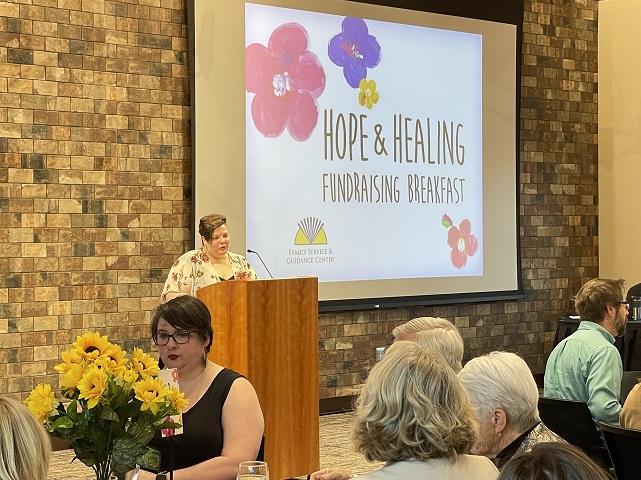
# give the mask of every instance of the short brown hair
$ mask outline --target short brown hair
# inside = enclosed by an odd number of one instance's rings
[[[620,278],[618,280],[595,278],[585,283],[573,299],[576,310],[582,320],[591,321],[595,323],[601,323],[606,315],[608,307],[620,304],[623,300],[624,284],[624,280]]]
[[[200,219],[199,226],[199,234],[206,239],[204,240],[210,241],[213,233],[215,229],[221,226],[226,224],[226,217],[221,214],[215,213],[204,216]]]
[[[354,437],[356,447],[369,461],[397,461],[409,459],[427,460],[433,458],[448,458],[453,461],[458,454],[467,454],[475,441],[477,424],[468,395],[451,367],[439,353],[426,351],[413,341],[399,341],[390,346],[382,361],[373,367],[358,399],[355,412]]]
[[[176,329],[180,329],[189,330],[198,333],[205,343],[209,339],[209,343],[204,350],[208,353],[212,345],[214,332],[211,323],[211,315],[206,305],[196,297],[185,295],[181,295],[159,305],[154,312],[151,323],[151,330],[152,336],[157,333],[159,320],[163,319]]]
[[[513,457],[504,465],[497,480],[611,480],[610,476],[582,451],[576,447],[566,443],[558,442],[543,442],[535,445],[531,451],[519,454]]]

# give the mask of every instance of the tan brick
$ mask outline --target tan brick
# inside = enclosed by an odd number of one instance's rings
[[[0,123],[0,137],[11,138],[20,138],[21,134],[21,126],[14,124]],[[1,102],[1,97],[0,100]]]
[[[8,91],[12,93],[27,93],[29,94],[33,92],[33,80],[14,78],[8,78]]]
[[[84,257],[83,260],[83,270],[87,271],[90,270],[106,270],[106,261],[105,257]]]
[[[46,245],[42,244],[22,244],[22,256],[29,257],[46,257]]]
[[[33,242],[33,229],[29,228],[19,228],[17,229],[10,229],[9,234],[9,242]]]
[[[48,360],[54,360],[58,361],[60,358],[58,348],[58,346],[54,345],[47,346],[33,346],[33,358],[35,362],[38,362]]]

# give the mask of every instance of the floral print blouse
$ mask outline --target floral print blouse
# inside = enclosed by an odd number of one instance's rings
[[[178,258],[171,268],[163,289],[161,300],[163,303],[167,301],[166,295],[169,293],[185,293],[195,297],[198,289],[217,283],[224,280],[216,274],[215,270],[206,253],[202,249],[198,249],[187,252]],[[227,252],[232,267],[234,278],[243,278],[258,279],[257,275],[245,257],[229,252]]]

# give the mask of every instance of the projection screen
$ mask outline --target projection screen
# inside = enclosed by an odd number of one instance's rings
[[[194,187],[194,245],[199,247],[198,219],[214,211],[227,215],[232,251],[246,255],[261,278],[270,278],[257,255],[245,253],[248,248],[257,251],[274,277],[318,276],[321,310],[514,298],[522,295],[518,254],[517,147],[518,28],[515,24],[339,0],[278,1],[194,0],[190,16],[192,68]]]

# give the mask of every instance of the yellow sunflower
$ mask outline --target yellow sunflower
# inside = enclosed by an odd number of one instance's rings
[[[83,376],[85,372],[86,366],[84,363],[79,363],[77,364],[72,364],[66,372],[63,377],[61,381],[61,387],[62,391],[65,396],[70,396],[70,395],[78,385]]]
[[[167,397],[170,402],[172,407],[176,409],[178,414],[182,413],[183,409],[187,407],[189,401],[184,398],[184,394],[175,388],[170,389]]]
[[[131,384],[135,383],[138,379],[138,372],[137,372],[132,368],[127,368],[123,374],[122,378],[125,383]]]
[[[38,384],[28,397],[25,402],[30,410],[38,420],[41,423],[45,423],[49,415],[55,411],[59,404],[51,387],[49,384]]]
[[[142,378],[146,378],[149,376],[154,376],[158,375],[159,370],[159,366],[157,360],[138,348],[134,348],[132,356],[132,368],[141,375]]]
[[[74,365],[78,364],[83,363],[84,357],[80,355],[79,351],[76,349],[71,349],[68,351],[62,352],[61,357],[63,362],[55,366],[54,369],[63,374],[67,373]]]
[[[135,397],[142,402],[141,411],[150,410],[153,415],[157,414],[159,406],[164,405],[169,392],[169,391],[159,378],[149,377],[133,385],[134,386]]]
[[[114,345],[109,342],[106,336],[102,336],[97,332],[93,333],[87,333],[81,336],[78,336],[76,340],[73,344],[73,348],[77,349],[78,353],[83,357],[94,360],[102,356],[109,356],[113,349]]]
[[[109,350],[105,351],[103,356],[98,357],[95,361],[95,363],[104,368],[108,374],[110,374],[117,378],[121,378],[126,369],[126,366],[129,361],[126,357],[126,352],[122,350],[120,346],[111,343]]]
[[[80,393],[78,399],[87,399],[87,407],[90,409],[94,407],[98,404],[107,385],[107,376],[102,368],[91,365],[85,372],[78,384],[78,388]]]

